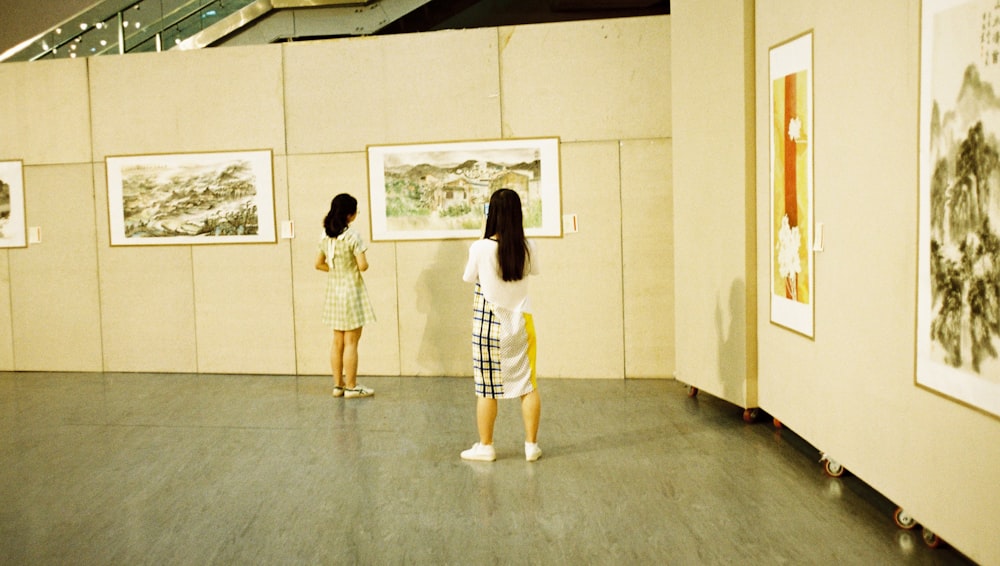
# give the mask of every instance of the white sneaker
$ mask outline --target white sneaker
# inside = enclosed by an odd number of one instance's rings
[[[525,451],[526,461],[533,462],[539,459],[542,455],[542,451],[537,443],[531,443],[525,442]]]
[[[353,388],[346,388],[344,391],[344,398],[354,398],[369,397],[374,395],[374,390],[364,387],[360,385],[357,385]]]
[[[461,452],[461,458],[466,460],[481,461],[489,461],[491,462],[496,460],[496,453],[493,445],[484,445],[477,442],[469,449]]]

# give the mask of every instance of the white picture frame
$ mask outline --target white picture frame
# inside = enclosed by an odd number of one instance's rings
[[[371,241],[458,239],[482,237],[485,206],[494,190],[505,187],[517,191],[521,197],[524,214],[525,234],[529,237],[562,237],[562,223],[559,152],[559,138],[528,138],[518,139],[391,145],[372,145],[367,147],[370,208]]]
[[[110,156],[106,158],[110,239],[111,246],[184,245],[259,243],[276,243],[272,154],[271,150],[246,151]]]

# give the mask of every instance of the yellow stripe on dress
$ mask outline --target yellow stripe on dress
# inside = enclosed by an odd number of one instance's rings
[[[536,338],[532,315],[529,313],[522,313],[525,321],[525,328],[527,336],[528,349],[527,353],[530,369],[530,380],[533,389],[537,389],[536,374]]]

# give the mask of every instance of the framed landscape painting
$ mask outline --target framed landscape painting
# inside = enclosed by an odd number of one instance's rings
[[[251,243],[276,243],[272,158],[271,150],[145,155],[106,158],[111,246],[176,245]]]
[[[27,246],[26,236],[27,232],[25,213],[23,165],[18,159],[10,161],[0,161],[0,248],[14,248]]]
[[[814,224],[813,200],[813,112],[812,33],[808,32],[769,49],[770,187],[770,321],[810,338],[814,338],[815,279],[812,243]]]
[[[372,241],[473,238],[482,237],[486,206],[493,191],[502,188],[514,189],[520,196],[524,213],[525,234],[529,237],[562,237],[559,138],[520,139],[382,146],[368,146],[368,166]]]
[[[919,187],[916,360],[915,384],[987,413],[1000,417],[1000,231],[1000,100],[995,93],[1000,89],[1000,5],[994,0],[926,1],[922,3],[919,117]]]

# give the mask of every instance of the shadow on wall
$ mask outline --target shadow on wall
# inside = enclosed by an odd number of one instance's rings
[[[720,297],[717,301],[714,315],[717,338],[717,350],[719,357],[719,373],[722,384],[722,399],[739,404],[744,401],[746,393],[744,384],[746,368],[745,358],[746,352],[746,302],[745,281],[738,279],[731,283],[727,309],[723,310]]]
[[[433,262],[423,269],[415,282],[416,298],[416,310],[421,316],[425,324],[417,358],[421,374],[440,375],[471,375],[471,344],[472,286],[462,281],[462,274],[467,257],[468,241],[443,241],[438,245]]]

